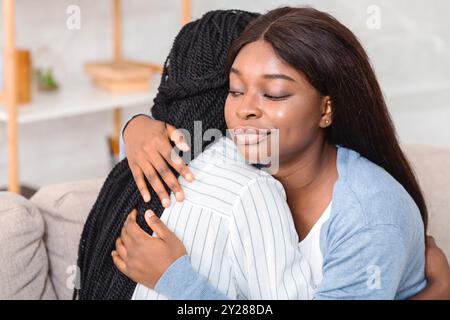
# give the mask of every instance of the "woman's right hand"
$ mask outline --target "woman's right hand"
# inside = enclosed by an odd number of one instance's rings
[[[139,190],[145,202],[150,201],[151,197],[144,178],[145,176],[149,183],[155,191],[160,199],[164,208],[170,207],[170,198],[165,189],[162,183],[162,179],[174,193],[177,201],[183,201],[184,197],[183,191],[177,179],[168,166],[172,167],[189,182],[193,181],[194,177],[184,162],[174,151],[170,143],[170,140],[174,142],[177,148],[184,152],[189,150],[189,146],[186,142],[182,133],[174,127],[170,125],[143,115],[136,117],[129,122],[123,133],[123,137],[125,145],[125,151],[132,174]]]

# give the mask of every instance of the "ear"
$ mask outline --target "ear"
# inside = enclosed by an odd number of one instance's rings
[[[325,128],[331,125],[333,118],[332,120],[333,110],[333,103],[330,96],[326,96],[322,98],[321,107],[321,109],[322,113],[319,125],[321,128]]]

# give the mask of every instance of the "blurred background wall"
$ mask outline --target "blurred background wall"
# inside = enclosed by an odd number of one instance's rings
[[[332,14],[352,30],[359,38],[369,54],[388,102],[389,107],[402,142],[427,144],[450,147],[450,23],[448,16],[450,0],[368,0],[350,1],[346,0],[286,1],[262,0],[192,0],[192,15],[194,19],[212,9],[239,9],[261,12],[283,5],[301,5],[308,4]],[[109,0],[16,0],[17,29],[17,47],[31,49],[34,67],[52,67],[60,84],[77,81],[89,82],[82,65],[88,61],[106,59],[112,56],[111,20],[112,8]],[[21,125],[19,131],[20,179],[22,183],[36,187],[47,184],[105,176],[110,169],[109,152],[106,137],[112,130],[112,112],[100,112],[89,115]],[[162,64],[181,25],[181,1],[173,0],[158,1],[140,0],[123,0],[123,48],[125,57],[155,62]],[[7,185],[7,167],[5,125],[0,123],[0,185]],[[81,10],[81,29],[69,30],[66,26],[68,5],[78,5]],[[134,113],[150,111],[149,104],[126,110],[123,114],[123,122]],[[374,23],[374,15],[378,15],[380,19]],[[0,61],[0,73],[3,68],[3,60]],[[0,35],[4,31],[0,22]],[[0,53],[4,44],[0,40]]]

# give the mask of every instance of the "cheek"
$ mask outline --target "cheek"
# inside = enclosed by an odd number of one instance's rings
[[[304,133],[318,127],[318,125],[320,118],[319,106],[313,103],[307,103],[297,100],[290,103],[283,104],[273,108],[267,108],[266,113],[270,118],[274,126],[280,129],[280,133],[286,133],[294,134],[295,132]]]
[[[226,121],[227,128],[229,128],[232,126],[233,120],[233,105],[231,100],[229,96],[228,96],[225,102],[224,111],[225,123]]]
[[[280,150],[283,154],[286,151],[293,151],[297,148],[301,148],[306,144],[308,144],[320,130],[319,126],[320,118],[320,106],[314,101],[304,101],[298,100],[288,104],[276,108],[270,109],[268,112],[274,126],[279,129]]]

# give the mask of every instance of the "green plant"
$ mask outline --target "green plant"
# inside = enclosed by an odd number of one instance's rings
[[[38,84],[38,88],[39,90],[50,91],[58,89],[58,85],[54,77],[53,72],[51,69],[44,70],[38,69],[36,71],[36,79]]]

